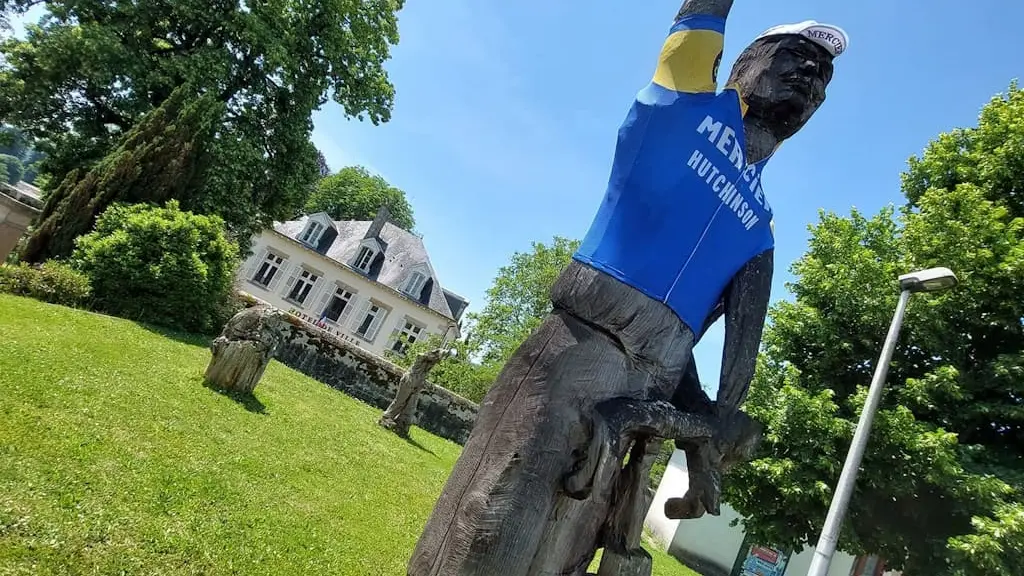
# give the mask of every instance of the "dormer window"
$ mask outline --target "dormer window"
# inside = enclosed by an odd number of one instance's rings
[[[404,292],[413,298],[418,300],[420,298],[422,290],[427,280],[426,276],[420,272],[413,272],[409,277],[404,288]]]
[[[366,246],[362,246],[355,261],[355,268],[356,268],[364,272],[368,272],[371,264],[375,255],[375,251],[371,248]]]
[[[316,221],[310,220],[305,229],[300,237],[300,241],[311,246],[316,245],[326,228],[322,223]]]

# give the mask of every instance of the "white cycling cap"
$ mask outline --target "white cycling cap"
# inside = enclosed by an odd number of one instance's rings
[[[848,36],[844,30],[836,26],[817,22],[812,20],[798,23],[781,25],[770,28],[757,37],[757,39],[782,35],[800,35],[805,37],[826,49],[833,57],[837,57],[846,51],[849,41]]]

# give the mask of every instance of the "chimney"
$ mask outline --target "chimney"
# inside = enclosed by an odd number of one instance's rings
[[[367,231],[363,239],[372,238],[378,238],[381,231],[384,226],[390,218],[390,213],[388,208],[386,205],[382,205],[379,209],[375,217]]]

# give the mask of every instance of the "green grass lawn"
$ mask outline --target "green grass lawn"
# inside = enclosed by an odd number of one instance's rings
[[[189,574],[402,575],[419,533],[459,452],[459,446],[414,428],[410,443],[375,426],[379,411],[274,362],[250,402],[239,402],[203,386],[201,376],[210,354],[202,341],[164,334],[130,322],[0,294],[0,574]],[[655,576],[694,574],[666,555],[656,553]]]

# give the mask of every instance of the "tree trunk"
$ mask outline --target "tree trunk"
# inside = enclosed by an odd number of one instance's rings
[[[231,341],[223,337],[219,337],[213,341],[212,350],[213,355],[205,374],[206,381],[220,389],[243,393],[251,393],[259,382],[272,357],[272,353],[263,343],[254,341]]]
[[[269,306],[262,305],[242,310],[227,322],[220,336],[215,339],[211,345],[212,357],[205,374],[206,381],[211,385],[220,389],[247,394],[252,392],[258,384],[283,337],[286,313]]]
[[[445,353],[441,348],[418,355],[414,362],[400,380],[395,398],[380,418],[379,425],[403,437],[407,437],[416,410],[420,392],[425,388],[430,370],[439,362]]]

